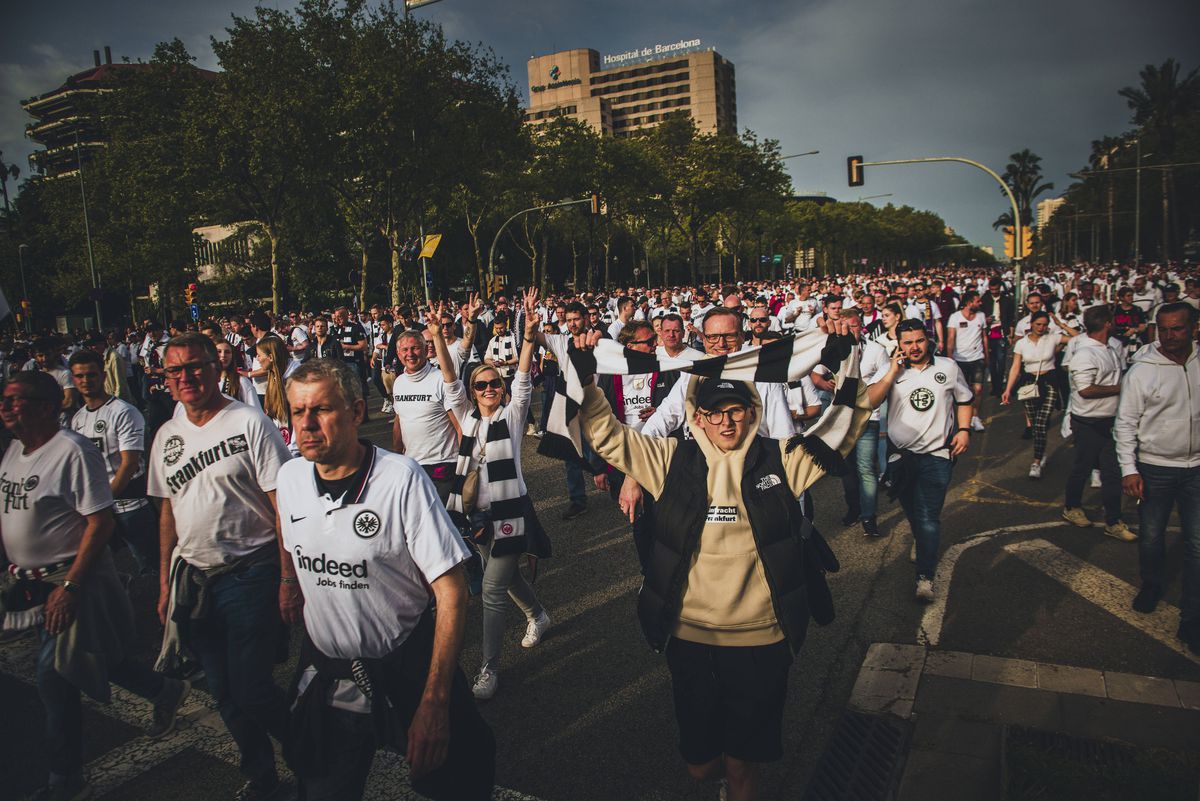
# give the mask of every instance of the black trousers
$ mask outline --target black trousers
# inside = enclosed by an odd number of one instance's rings
[[[1101,494],[1105,512],[1106,524],[1112,524],[1120,520],[1122,493],[1122,485],[1112,432],[1115,418],[1090,418],[1071,415],[1071,428],[1075,441],[1075,460],[1066,482],[1065,497],[1065,507],[1080,508],[1085,484],[1092,470],[1099,468],[1101,475]]]
[[[987,340],[988,352],[988,365],[990,376],[991,394],[996,397],[1000,397],[1003,393],[1006,381],[1007,361],[1009,346],[1008,339],[1002,338]]]
[[[434,625],[431,615],[426,614],[403,647],[406,652],[399,668],[404,689],[396,710],[401,733],[396,743],[378,743],[370,715],[326,707],[324,711],[326,772],[324,776],[301,778],[299,788],[301,801],[356,801],[362,798],[376,748],[390,745],[403,754],[407,751],[406,732],[421,701],[432,655]],[[438,769],[410,781],[414,791],[436,801],[484,801],[491,798],[494,786],[496,745],[492,731],[480,715],[467,679],[460,668],[456,667],[450,696],[449,711],[450,738],[447,759]]]

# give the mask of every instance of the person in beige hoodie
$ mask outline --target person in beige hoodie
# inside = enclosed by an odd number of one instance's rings
[[[782,757],[782,714],[790,665],[804,638],[809,618],[800,535],[805,525],[796,497],[823,476],[836,456],[808,437],[782,442],[757,435],[763,407],[753,383],[690,376],[685,404],[692,441],[644,436],[619,422],[591,378],[584,375],[585,397],[581,410],[582,429],[597,455],[638,481],[657,501],[651,525],[655,541],[638,602],[639,620],[652,647],[666,653],[672,681],[681,752],[696,780],[725,779],[730,800],[757,799],[760,764]],[[864,383],[858,385],[848,436],[835,449],[842,458],[850,451],[871,413]],[[844,323],[833,333],[846,337]]]

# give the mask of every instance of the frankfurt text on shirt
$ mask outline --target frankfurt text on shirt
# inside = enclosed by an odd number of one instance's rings
[[[188,482],[205,469],[227,457],[248,451],[249,447],[246,435],[240,434],[228,438],[222,441],[217,445],[199,452],[194,455],[177,470],[167,478],[167,482],[174,494],[178,493]]]

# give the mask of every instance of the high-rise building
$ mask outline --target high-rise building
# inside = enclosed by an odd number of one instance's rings
[[[592,49],[574,49],[531,58],[527,63],[530,103],[525,113],[525,122],[538,125],[563,116],[583,121],[604,134],[626,136],[676,115],[690,117],[701,132],[737,132],[737,116],[734,65],[711,48],[706,48],[696,39],[636,49],[625,53],[602,56]]]
[[[1057,209],[1065,203],[1065,198],[1061,197],[1045,199],[1037,203],[1036,209],[1037,213],[1037,225],[1039,230],[1044,229]]]

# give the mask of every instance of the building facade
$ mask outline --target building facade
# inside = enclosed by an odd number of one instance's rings
[[[711,48],[704,49],[699,40],[686,40],[602,57],[595,49],[574,49],[531,58],[527,64],[530,104],[525,113],[525,121],[536,126],[562,116],[582,121],[606,135],[627,136],[675,116],[690,117],[702,133],[737,133],[735,66]]]
[[[1039,230],[1043,230],[1059,207],[1065,203],[1065,198],[1061,197],[1045,199],[1037,203],[1036,209],[1037,217],[1037,225]]]

